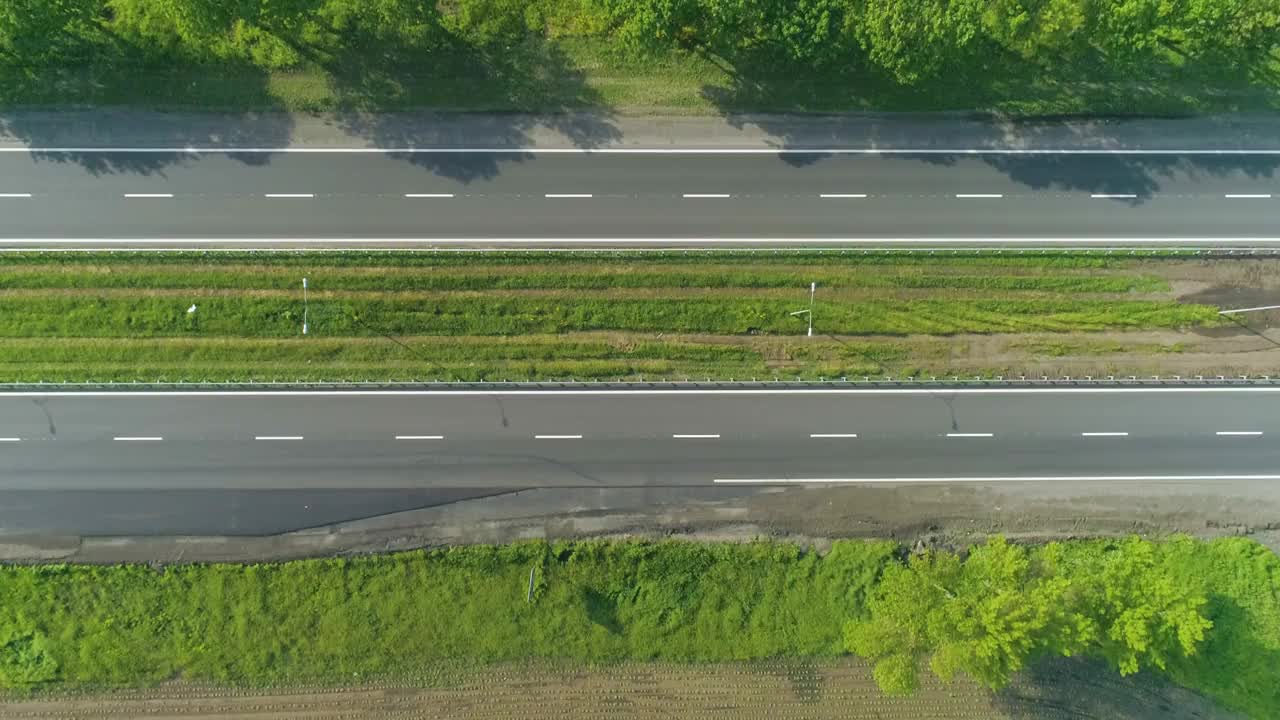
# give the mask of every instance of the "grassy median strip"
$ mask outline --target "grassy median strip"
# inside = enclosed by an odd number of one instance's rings
[[[1133,539],[1020,548],[996,541],[976,550],[967,562],[945,551],[903,565],[892,542],[837,541],[824,556],[789,544],[727,544],[596,542],[465,547],[350,559],[305,560],[277,564],[140,566],[6,566],[0,571],[0,686],[17,690],[147,686],[172,678],[254,686],[402,679],[438,683],[440,667],[536,659],[595,663],[637,660],[704,662],[777,658],[829,658],[841,655],[862,627],[894,633],[893,612],[937,616],[938,622],[912,651],[924,653],[986,648],[972,670],[963,654],[949,656],[950,667],[990,683],[981,670],[1012,658],[1028,662],[1077,632],[1075,651],[1123,668],[1133,652],[1139,667],[1157,669],[1231,707],[1263,719],[1280,711],[1280,557],[1245,539],[1148,541]],[[1074,612],[1071,629],[1043,623],[1039,610],[1004,623],[1021,592],[1027,605]],[[902,582],[921,582],[939,592],[895,600],[893,593]],[[877,670],[877,681],[892,688],[891,679]]]
[[[945,371],[944,357],[892,339],[963,335],[1173,329],[1217,324],[1216,307],[1175,301],[1163,271],[1181,258],[1134,259],[1085,253],[927,254],[841,252],[499,253],[22,253],[0,257],[0,381],[475,380],[832,377]],[[813,314],[817,337],[806,339],[809,282],[819,283]],[[301,278],[310,280],[305,309]],[[305,310],[309,334],[300,335]]]

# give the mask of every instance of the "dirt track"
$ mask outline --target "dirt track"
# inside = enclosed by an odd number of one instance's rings
[[[963,679],[947,686],[926,673],[919,694],[905,699],[886,698],[875,687],[867,667],[856,660],[818,666],[778,662],[744,665],[631,664],[597,669],[513,666],[449,673],[444,687],[427,688],[399,685],[250,692],[173,684],[154,690],[75,698],[52,698],[0,703],[0,717],[71,720],[107,717],[147,717],[156,720],[225,720],[236,717],[251,720],[350,720],[362,718],[456,718],[463,720],[598,718],[646,720],[669,717],[740,720],[785,718],[907,720],[1109,720],[1113,718],[1176,720],[1231,718],[1193,694],[1151,678],[1124,679],[1084,663],[1063,660],[1047,663],[995,695]]]

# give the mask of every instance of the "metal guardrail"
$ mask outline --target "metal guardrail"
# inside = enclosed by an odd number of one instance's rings
[[[1280,376],[1131,376],[1031,376],[895,378],[890,376],[809,380],[776,378],[719,380],[710,378],[699,379],[609,380],[509,381],[474,382],[470,381],[355,382],[212,382],[0,383],[0,392],[104,392],[281,391],[366,391],[426,390],[439,391],[582,390],[640,390],[773,389],[906,388],[933,387],[938,389],[983,387],[1004,388],[1034,387],[1149,387],[1280,386]]]

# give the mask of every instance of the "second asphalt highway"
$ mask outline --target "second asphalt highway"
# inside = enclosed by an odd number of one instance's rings
[[[836,483],[1173,482],[1211,483],[1231,479],[1280,480],[1280,387],[1229,388],[732,391],[290,393],[10,394],[0,396],[0,495],[6,502],[4,525],[10,529],[93,532],[95,507],[109,507],[113,497],[133,498],[132,533],[176,528],[172,512],[192,514],[191,493],[199,494],[201,511],[216,514],[231,496],[269,498],[284,503],[260,530],[278,531],[373,513],[361,504],[380,493],[394,493],[410,506],[537,487],[599,488]],[[205,519],[203,529],[228,533],[244,523],[233,516]],[[322,516],[309,508],[327,498],[338,505]]]
[[[0,152],[0,247],[145,244],[185,246],[330,245],[500,245],[506,243],[577,245],[876,242],[1184,242],[1257,246],[1274,242],[1280,210],[1280,153],[1189,153],[813,152],[645,152],[451,151],[411,152],[125,151],[56,149]]]

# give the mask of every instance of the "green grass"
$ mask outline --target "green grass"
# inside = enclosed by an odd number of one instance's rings
[[[562,294],[532,296],[489,293],[471,295],[445,294],[404,299],[389,294],[386,299],[319,299],[312,305],[311,326],[317,336],[481,335],[504,336],[610,330],[735,335],[800,333],[803,322],[789,315],[800,301],[724,297],[625,299]],[[815,304],[815,321],[823,332],[845,335],[873,334],[886,335],[1102,330],[1114,328],[1175,328],[1219,323],[1216,307],[1157,301],[1068,300],[947,300],[825,301]],[[198,297],[199,312],[188,314],[186,297],[68,297],[53,295],[0,296],[0,337],[159,337],[174,336],[289,337],[297,335],[302,319],[301,301],[290,298]]]
[[[142,566],[98,567],[70,566],[7,567],[0,570],[0,685],[15,686],[15,644],[26,650],[27,667],[49,668],[43,679],[81,687],[153,684],[172,677],[256,686],[308,682],[349,683],[355,678],[420,677],[438,660],[487,662],[540,658],[594,662],[657,659],[688,661],[737,660],[783,656],[830,657],[840,654],[840,619],[862,614],[865,594],[894,550],[893,543],[840,542],[823,558],[787,545],[592,543],[459,548],[354,559],[314,560],[265,565],[171,566],[161,573]],[[525,602],[530,568],[537,568],[533,602]]]
[[[1047,271],[1124,268],[1138,261],[1197,258],[1196,251],[1170,250],[1132,252],[1036,250],[959,250],[943,251],[834,249],[830,250],[709,250],[693,249],[640,251],[616,250],[589,250],[570,252],[509,251],[489,252],[409,251],[201,251],[197,250],[154,253],[108,250],[78,253],[54,253],[34,251],[7,253],[2,257],[4,267],[40,266],[77,267],[118,265],[122,267],[163,266],[192,263],[213,268],[225,266],[260,265],[309,268],[371,266],[382,268],[483,268],[493,266],[569,266],[595,263],[611,266],[688,266],[719,265],[833,267],[848,269],[882,266],[944,268],[948,267],[1023,268]]]
[[[456,380],[465,381],[546,380],[600,380],[650,378],[765,378],[774,376],[758,350],[737,345],[651,341],[624,342],[536,336],[511,339],[403,337],[398,345],[383,338],[288,338],[28,339],[9,340],[0,344],[0,378],[12,382],[65,381],[116,382],[157,382],[249,381],[269,382],[366,380],[389,381]],[[812,363],[803,373],[815,377],[822,371],[828,376],[880,374],[883,366],[860,355],[848,354],[836,360]]]
[[[431,273],[415,272],[413,268],[378,268],[363,272],[350,266],[317,269],[308,274],[312,289],[331,291],[417,291],[446,292],[547,289],[606,290],[629,288],[803,288],[810,282],[819,282],[825,288],[881,288],[1019,290],[1070,293],[1154,293],[1168,291],[1168,283],[1159,277],[1141,276],[959,274],[949,268],[908,266],[888,270],[878,266],[836,268],[822,267],[798,269],[743,269],[739,266],[703,263],[694,269],[685,264],[631,266],[620,263],[580,264],[563,267],[535,264],[488,268],[435,268]],[[181,265],[135,267],[124,263],[95,266],[18,266],[0,276],[0,289],[97,288],[145,288],[258,289],[299,290],[300,277],[294,268],[275,265],[226,265],[197,270]]]
[[[428,60],[412,64],[388,64],[370,53],[331,64],[306,63],[290,70],[267,70],[242,63],[131,65],[126,58],[112,58],[107,50],[96,63],[29,69],[0,68],[0,105],[46,107],[98,105],[230,111],[285,110],[316,112],[343,110],[387,111],[426,108],[457,111],[557,112],[592,109],[631,113],[716,114],[729,112],[996,111],[1013,115],[1099,114],[1174,114],[1273,110],[1280,106],[1275,85],[1250,81],[1247,73],[1212,67],[1183,68],[1157,63],[1129,69],[1129,75],[1100,75],[1096,66],[1045,68],[1006,57],[960,84],[947,76],[908,87],[867,69],[819,70],[750,57],[716,58],[679,50],[665,51],[645,60],[622,57],[607,38],[569,37],[512,44],[501,59],[466,48],[433,51]]]
[[[1141,353],[1155,355],[1159,354],[1182,353],[1187,349],[1185,343],[1161,344],[1128,344],[1117,341],[1035,341],[1035,342],[1018,343],[1018,347],[1036,355],[1051,357],[1063,357],[1073,355],[1100,355],[1122,353]]]
[[[899,549],[893,542],[838,541],[824,557],[788,544],[605,543],[593,542],[464,547],[348,559],[306,560],[276,564],[140,566],[3,566],[0,578],[0,687],[83,689],[153,685],[175,677],[241,686],[276,686],[305,683],[343,684],[382,679],[434,682],[442,667],[524,660],[599,662],[658,660],[693,662],[786,658],[830,658],[842,654],[841,629],[846,620],[866,618],[868,594]],[[1195,657],[1176,660],[1167,672],[1177,681],[1253,718],[1273,718],[1280,712],[1280,558],[1251,540],[1234,538],[1205,542],[1184,538],[1154,544],[1162,566],[1210,601],[1204,611],[1213,624]],[[1108,541],[1065,542],[1065,558],[1107,551]],[[526,600],[530,569],[536,570],[532,603]]]

